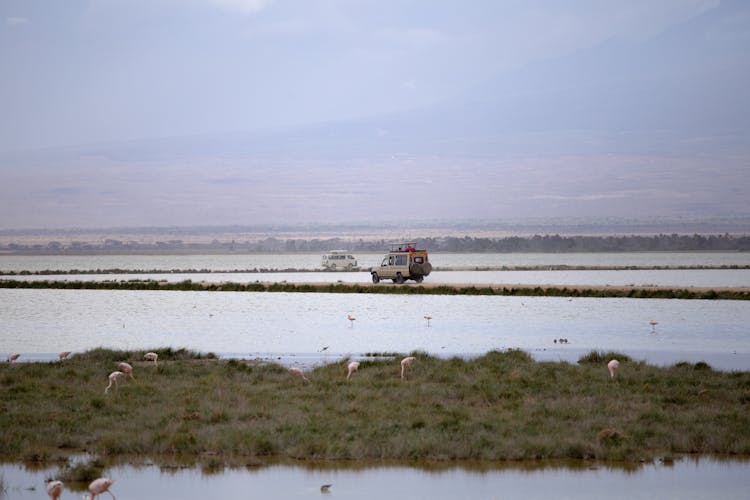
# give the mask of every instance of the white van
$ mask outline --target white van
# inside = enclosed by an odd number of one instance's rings
[[[333,250],[323,255],[321,259],[321,265],[324,269],[333,270],[350,270],[357,267],[357,260],[350,254],[343,250]]]

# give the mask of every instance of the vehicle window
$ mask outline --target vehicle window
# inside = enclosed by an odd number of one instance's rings
[[[389,256],[389,265],[393,265],[394,263],[394,256]]]
[[[421,256],[415,256],[413,259],[414,262],[419,264],[423,263],[423,257]]]
[[[396,265],[406,265],[407,263],[407,256],[405,255],[399,255],[397,256],[396,257]]]
[[[381,264],[381,266],[387,266],[388,264],[388,258],[384,258]]]

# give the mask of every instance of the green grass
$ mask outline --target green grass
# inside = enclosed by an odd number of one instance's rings
[[[678,289],[655,287],[587,287],[527,286],[460,286],[448,285],[422,286],[411,284],[397,286],[389,284],[376,285],[351,283],[269,283],[265,282],[239,283],[232,282],[216,283],[195,282],[188,280],[173,282],[135,279],[124,281],[69,281],[43,280],[35,281],[0,279],[0,288],[45,289],[86,289],[133,290],[210,291],[237,292],[275,292],[328,293],[438,295],[478,295],[579,297],[689,299],[718,300],[750,300],[750,291],[742,289]]]
[[[362,361],[359,369],[347,383],[345,363],[324,365],[308,373],[310,383],[295,379],[280,365],[216,359],[184,351],[160,350],[159,367],[141,361],[143,353],[96,349],[57,363],[0,364],[0,456],[7,460],[53,462],[73,453],[85,452],[101,458],[190,457],[196,462],[240,463],[279,458],[341,460],[389,459],[410,460],[513,460],[567,458],[634,461],[684,453],[750,455],[750,372],[718,372],[703,363],[683,363],[667,368],[653,367],[616,354],[621,363],[617,378],[611,379],[605,365],[608,354],[590,354],[579,363],[535,362],[521,351],[491,352],[477,359],[438,359],[419,352],[404,381],[400,379],[399,359]],[[104,395],[107,377],[120,359],[134,364],[136,381],[122,381],[118,391]],[[86,475],[73,469],[72,475]]]

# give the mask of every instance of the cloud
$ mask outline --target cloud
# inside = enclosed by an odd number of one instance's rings
[[[17,26],[22,25],[28,23],[28,19],[24,17],[12,16],[11,17],[7,17],[5,21],[6,25],[11,26]]]
[[[258,13],[272,3],[273,0],[209,0],[209,2],[223,9],[230,11],[238,12],[242,14],[250,15]]]

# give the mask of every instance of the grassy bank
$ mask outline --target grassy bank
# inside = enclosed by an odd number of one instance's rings
[[[493,285],[482,286],[466,285],[432,284],[427,283],[399,285],[385,283],[376,285],[365,283],[310,283],[262,282],[244,283],[226,282],[218,283],[196,282],[189,280],[174,282],[147,280],[109,281],[9,280],[0,280],[0,288],[55,289],[155,290],[199,291],[335,293],[446,295],[548,296],[620,298],[696,299],[713,300],[750,300],[750,290],[725,288],[708,289],[704,288],[677,289],[661,287],[611,286],[613,287]]]
[[[0,451],[4,459],[49,462],[71,452],[87,451],[101,457],[188,456],[199,462],[244,463],[279,457],[304,459],[509,460],[553,458],[593,458],[605,460],[632,460],[685,453],[717,453],[750,456],[750,372],[720,373],[701,363],[661,368],[631,361],[622,355],[618,376],[611,380],[605,364],[614,354],[591,354],[578,364],[534,362],[523,351],[493,352],[474,360],[432,358],[418,353],[404,380],[400,379],[399,355],[392,361],[364,361],[348,382],[343,363],[326,365],[307,373],[308,381],[294,377],[282,366],[198,357],[184,351],[161,350],[159,366],[141,362],[143,353],[93,350],[59,363],[3,363],[0,367],[0,429]],[[121,381],[118,391],[104,394],[108,374],[123,360],[133,364],[136,381]]]

